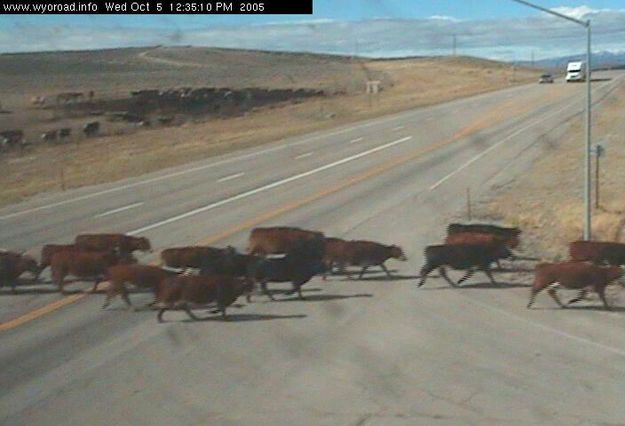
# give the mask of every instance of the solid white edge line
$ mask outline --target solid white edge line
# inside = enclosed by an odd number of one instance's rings
[[[96,215],[93,217],[98,218],[108,216],[117,213],[121,212],[138,207],[144,204],[144,202],[140,202],[122,207],[102,213]]]
[[[574,105],[569,104],[553,113],[536,120],[521,128],[506,137],[499,142],[493,145],[479,154],[478,154],[450,173],[442,178],[430,187],[429,190],[432,191],[449,179],[461,171],[493,150],[514,137],[532,127],[549,119]]]
[[[134,235],[171,223],[199,214],[230,203],[285,184],[316,174],[320,172],[346,163],[366,156],[400,144],[412,139],[412,135],[394,141],[368,150],[302,173],[241,193],[229,198],[215,202],[179,215],[127,232],[128,235]]]
[[[353,139],[349,141],[349,144],[351,144],[359,142],[365,139],[363,137],[359,137],[354,139]]]

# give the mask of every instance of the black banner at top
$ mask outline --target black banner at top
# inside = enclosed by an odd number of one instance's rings
[[[45,14],[313,14],[313,0],[172,0],[47,0],[0,0],[0,14],[30,15]]]

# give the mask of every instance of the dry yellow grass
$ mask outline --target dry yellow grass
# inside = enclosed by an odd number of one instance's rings
[[[435,59],[378,60],[357,62],[355,66],[361,71],[353,76],[337,75],[335,79],[327,73],[309,85],[299,80],[301,87],[324,87],[330,90],[342,87],[349,81],[364,89],[366,78],[379,78],[382,82],[383,91],[373,99],[358,90],[342,95],[256,110],[244,116],[227,119],[218,119],[176,127],[145,130],[123,135],[104,137],[88,141],[79,146],[71,145],[60,147],[37,146],[23,155],[14,154],[0,158],[0,165],[4,172],[0,177],[0,205],[15,203],[35,194],[68,188],[113,181],[256,145],[307,132],[328,128],[355,121],[495,90],[535,79],[537,72],[525,70],[512,70],[509,66],[494,62],[465,58],[441,58]],[[279,86],[274,80],[271,87]]]
[[[581,186],[583,170],[583,151],[581,145],[584,130],[580,120],[575,120],[569,127],[564,137],[556,141],[549,141],[550,150],[526,173],[491,199],[480,213],[519,226],[523,229],[526,248],[546,259],[565,259],[568,255],[568,243],[582,237],[583,195]],[[592,225],[593,239],[600,240],[625,241],[623,230],[625,223],[625,196],[622,191],[622,186],[625,181],[625,151],[621,148],[625,142],[625,124],[622,118],[622,112],[625,107],[625,88],[622,87],[608,97],[594,115],[594,141],[604,141],[608,154],[601,159],[600,176],[600,199],[599,208],[593,210],[593,221]]]

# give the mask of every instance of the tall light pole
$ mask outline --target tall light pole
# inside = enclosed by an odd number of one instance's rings
[[[587,47],[586,70],[586,85],[587,89],[586,104],[586,134],[584,164],[585,173],[584,192],[584,240],[591,240],[591,134],[592,128],[591,117],[591,20],[583,21],[551,10],[534,4],[524,0],[513,0],[513,1],[544,12],[570,21],[585,27],[587,30]]]

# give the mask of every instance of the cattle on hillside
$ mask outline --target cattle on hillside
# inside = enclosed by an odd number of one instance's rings
[[[59,138],[62,142],[65,139],[70,138],[72,129],[70,128],[63,128],[59,129]]]
[[[57,141],[58,135],[58,131],[56,130],[52,130],[44,132],[41,135],[41,140],[46,143],[53,143]]]
[[[22,145],[24,141],[24,134],[23,130],[17,129],[13,130],[6,130],[0,132],[0,138],[4,138],[4,145],[8,148],[13,148]]]
[[[612,266],[604,267],[585,262],[571,261],[570,262],[554,263],[542,263],[536,266],[535,275],[535,279],[531,291],[530,297],[527,308],[531,308],[537,294],[544,289],[548,287],[548,293],[556,302],[562,308],[566,307],[559,299],[556,293],[556,288],[560,286],[569,289],[576,289],[581,290],[579,296],[571,300],[568,304],[574,303],[583,299],[590,288],[598,294],[604,305],[605,309],[610,309],[605,296],[605,290],[606,286],[623,275],[623,270],[617,266]]]
[[[497,285],[490,271],[490,264],[499,259],[507,258],[511,256],[509,249],[505,245],[499,244],[491,244],[487,245],[477,244],[468,244],[450,245],[446,244],[444,245],[437,245],[427,246],[425,250],[426,263],[422,268],[420,272],[421,279],[418,285],[420,288],[425,282],[428,274],[435,269],[438,269],[442,277],[451,285],[455,287],[463,282],[471,276],[477,270],[483,271],[488,277],[493,284]],[[449,278],[446,272],[446,265],[456,270],[463,270],[467,271],[465,275],[456,284]]]
[[[88,123],[84,125],[83,129],[83,133],[84,133],[86,137],[93,137],[97,135],[99,133],[100,129],[100,122],[98,121],[94,121]]]
[[[226,308],[236,301],[242,294],[248,294],[253,291],[254,285],[250,279],[219,275],[205,276],[193,276],[181,275],[161,281],[157,302],[161,307],[157,316],[158,321],[162,323],[164,312],[171,309],[183,309],[191,319],[196,320],[200,319],[191,311],[193,306],[204,305],[215,303],[217,308],[221,313],[223,320],[227,319]]]

